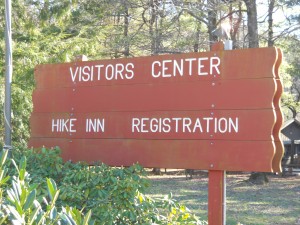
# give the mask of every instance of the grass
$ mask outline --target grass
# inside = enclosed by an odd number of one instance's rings
[[[249,177],[249,174],[232,174],[227,176],[226,180],[227,184],[227,189],[226,193],[227,197],[226,204],[227,209],[226,214],[226,225],[236,225],[239,223],[245,225],[296,225],[300,218],[300,176],[286,177],[281,177],[273,175],[269,176],[270,182],[265,185],[254,185],[246,181]],[[201,172],[193,176],[193,179],[187,180],[184,174],[180,172],[167,173],[159,176],[150,175],[149,178],[152,184],[150,189],[148,190],[148,194],[153,197],[161,197],[171,192],[176,200],[186,205],[192,212],[201,217],[201,219],[207,220],[207,199],[208,191],[207,184],[208,182],[207,173]]]

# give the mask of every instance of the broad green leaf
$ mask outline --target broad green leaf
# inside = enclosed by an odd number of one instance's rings
[[[24,205],[27,198],[28,192],[26,189],[27,188],[23,186],[21,187],[20,200],[20,205],[23,206]]]
[[[6,224],[6,221],[8,216],[6,215],[5,217],[1,218],[0,223],[0,225],[5,224]]]
[[[2,185],[6,183],[10,178],[10,176],[6,176],[5,178],[1,177],[0,180],[0,185]],[[2,173],[1,176],[3,176]]]
[[[9,211],[12,215],[14,219],[15,219],[19,222],[21,223],[19,224],[24,224],[25,222],[24,220],[17,210],[12,206],[8,206],[8,209]]]
[[[32,225],[35,221],[36,223],[35,219],[36,220],[38,213],[39,215],[40,209],[41,208],[36,208],[33,213],[32,213],[28,222],[28,225]]]
[[[20,169],[19,173],[19,177],[22,182],[25,178],[26,170],[24,169]]]
[[[67,225],[77,225],[75,221],[66,214],[63,214],[61,217]]]
[[[29,188],[28,190],[31,191],[38,188],[39,184],[32,184]]]
[[[12,162],[18,173],[19,173],[19,169],[14,159],[11,159]]]
[[[91,210],[89,210],[87,214],[86,214],[84,218],[83,223],[82,225],[88,225],[89,223],[89,221],[91,217]]]
[[[72,217],[76,222],[77,224],[81,224],[82,219],[81,217],[81,213],[78,209],[74,208],[69,211],[69,212],[72,216]]]
[[[23,207],[25,211],[26,210],[29,209],[33,204],[33,203],[36,198],[36,190],[32,190],[28,196],[25,203]]]
[[[21,169],[25,170],[26,168],[27,161],[25,156],[21,158],[19,165],[19,169],[21,170]]]
[[[19,199],[21,192],[21,187],[19,182],[13,181],[12,182],[13,190],[15,194],[15,196],[16,196],[19,201],[21,199]]]
[[[4,148],[1,152],[0,164],[0,168],[1,166],[2,168],[5,163],[8,155],[8,150],[4,150]]]
[[[61,190],[57,190],[55,194],[53,201],[52,199],[52,204],[55,204],[56,200],[57,201],[60,191]]]
[[[54,180],[47,178],[47,181],[48,193],[52,201],[53,201],[54,198],[57,190],[57,188]]]
[[[56,207],[53,207],[50,212],[50,216],[49,214],[51,220],[55,220],[56,219],[58,214],[57,211]]]

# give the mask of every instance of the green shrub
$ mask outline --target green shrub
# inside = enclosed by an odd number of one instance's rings
[[[11,160],[17,171],[17,176],[13,176],[11,180],[11,184],[7,184],[10,178],[11,177],[7,175],[8,169],[5,164],[8,151],[3,150],[0,159],[0,211],[0,224],[28,225],[49,224],[59,224],[72,225],[76,224],[85,225],[90,225],[94,223],[90,221],[91,215],[91,210],[84,216],[80,211],[75,208],[69,207],[57,209],[56,202],[59,196],[59,191],[54,180],[46,178],[48,194],[48,199],[44,196],[42,205],[37,199],[37,185],[30,185],[30,176],[26,170],[26,166],[27,162],[26,157],[22,157],[18,166],[14,160]]]
[[[50,213],[46,214],[54,200],[55,209],[53,213],[61,218],[66,215],[75,217],[78,213],[78,218],[83,218],[83,215],[91,216],[91,220],[100,225],[113,224],[163,224],[167,225],[172,224],[206,224],[190,213],[186,207],[173,200],[171,194],[161,199],[153,199],[143,194],[149,183],[145,176],[145,171],[140,165],[134,165],[128,168],[120,168],[110,167],[104,164],[90,166],[84,163],[74,163],[68,162],[64,163],[60,156],[60,149],[44,149],[37,150],[13,150],[13,158],[17,163],[8,164],[13,186],[18,184],[18,179],[23,180],[26,185],[22,189],[27,190],[26,195],[34,196],[36,202],[46,202],[44,205],[40,204],[39,208],[43,208],[45,217],[50,216]],[[24,165],[24,156],[29,163]],[[31,215],[29,211],[25,211],[25,215]],[[55,193],[59,193],[59,197],[54,197]],[[44,196],[51,196],[46,201]],[[20,179],[19,173],[23,174]],[[59,190],[55,187],[59,186]]]

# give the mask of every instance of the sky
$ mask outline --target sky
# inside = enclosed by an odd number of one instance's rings
[[[283,31],[283,30],[288,28],[292,29],[296,26],[300,27],[300,26],[299,22],[298,24],[293,23],[291,24],[287,18],[288,17],[292,15],[299,15],[300,10],[300,6],[295,6],[297,7],[286,8],[282,7],[278,7],[275,12],[273,17],[274,23],[274,29],[275,35]],[[263,0],[258,0],[257,3],[257,8],[259,21],[261,21],[265,18],[265,23],[267,26],[267,18],[266,18],[268,11],[268,7],[267,2],[269,1]],[[300,30],[299,30],[294,33],[298,33],[300,36]]]

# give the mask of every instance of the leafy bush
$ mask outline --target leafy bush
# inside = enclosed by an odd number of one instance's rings
[[[54,180],[50,179],[46,179],[48,192],[48,199],[43,196],[43,205],[36,199],[36,185],[30,185],[30,176],[26,171],[26,157],[22,157],[18,166],[13,159],[12,162],[18,172],[17,175],[12,177],[11,185],[6,184],[11,177],[7,175],[8,169],[5,165],[8,151],[3,150],[0,159],[0,218],[1,216],[0,224],[30,225],[41,224],[61,224],[72,225],[77,224],[83,225],[94,224],[90,220],[91,214],[91,210],[84,217],[81,212],[75,208],[69,207],[57,209],[56,202],[59,196],[59,191]]]
[[[61,220],[67,215],[75,221],[84,220],[81,218],[89,218],[97,224],[182,224],[206,224],[190,213],[186,207],[173,200],[171,194],[161,199],[153,199],[143,194],[149,183],[144,176],[145,172],[142,167],[138,165],[134,165],[128,168],[119,168],[109,167],[104,164],[92,166],[82,163],[63,162],[61,158],[59,149],[43,149],[37,150],[24,150],[20,151],[14,150],[12,165],[6,164],[10,167],[9,172],[12,177],[12,183],[5,188],[8,190],[20,184],[25,196],[30,196],[35,199],[31,206],[33,209],[29,210],[24,198],[19,205],[15,204],[16,209],[21,208],[22,210],[17,212],[24,217],[31,217],[37,208],[42,209],[41,215],[44,215],[44,220],[42,224],[59,224],[57,223],[48,223],[54,215]],[[28,163],[26,172],[24,160],[26,156]],[[7,201],[11,203],[21,198],[17,198],[13,201]],[[44,196],[49,196],[47,202]],[[44,202],[44,204],[36,204],[39,202]],[[83,224],[81,222],[73,224]],[[10,197],[7,195],[6,200]],[[23,210],[24,206],[27,210]]]

